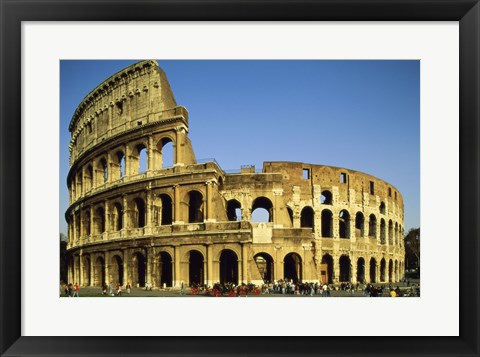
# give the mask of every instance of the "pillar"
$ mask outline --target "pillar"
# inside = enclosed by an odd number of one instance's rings
[[[108,252],[105,252],[104,256],[105,270],[105,280],[107,284],[107,285],[111,283],[112,283],[109,271],[109,262],[110,264],[109,256]]]
[[[154,168],[153,167],[154,158],[153,151],[153,137],[149,135],[148,139],[147,158],[147,171],[146,169],[147,174],[147,176],[149,172],[153,171]]]
[[[207,279],[206,284],[212,287],[214,282],[213,279],[213,246],[212,244],[208,244],[207,247]]]
[[[82,250],[79,255],[79,274],[79,279],[78,283],[80,286],[84,286],[84,268],[83,255]]]
[[[215,219],[213,219],[213,214],[214,210],[212,206],[212,200],[213,192],[212,194],[213,189],[214,181],[207,181],[206,184],[206,201],[207,205],[206,210],[206,217],[205,221],[208,222],[215,222]]]
[[[128,220],[128,212],[127,207],[128,209],[128,204],[126,195],[123,195],[122,198],[122,203],[123,207],[122,214],[122,218],[123,226],[122,231],[129,227]],[[123,234],[120,235],[123,237]]]
[[[179,246],[175,246],[174,249],[174,277],[173,286],[175,287],[179,287],[181,283],[180,274],[180,248]]]
[[[178,127],[175,129],[176,131],[175,154],[174,156],[175,158],[174,166],[179,165],[183,165],[183,144],[184,128],[182,127]]]
[[[283,190],[281,189],[275,189],[273,190],[274,198],[274,215],[273,219],[274,227],[277,228],[282,228],[283,224],[279,223],[282,221],[280,220],[281,204],[282,202],[281,197],[283,194]]]
[[[339,256],[335,255],[332,256],[333,260],[334,267],[333,270],[333,275],[332,280],[334,283],[338,283],[339,282],[340,272],[340,265]]]
[[[243,243],[241,247],[242,247],[242,282],[247,283],[248,283],[248,247],[246,243]]]
[[[153,260],[154,253],[154,249],[153,247],[151,248],[146,248],[146,260],[147,258],[146,265],[146,279],[150,286],[156,286],[152,280],[153,274],[153,264],[154,258]]]
[[[109,209],[108,200],[106,200],[104,201],[105,225],[105,230],[103,234],[103,238],[106,239],[108,239],[108,235],[110,226],[110,218]]]
[[[282,256],[281,258],[282,252],[282,247],[280,246],[276,246],[274,247],[275,251],[275,263],[274,276],[274,280],[278,280],[283,279],[284,272],[283,261]]]
[[[183,223],[180,219],[180,187],[179,185],[175,185],[173,186],[174,190],[174,223],[179,224]]]
[[[131,285],[131,280],[129,276],[130,272],[130,262],[129,251],[127,248],[123,253],[123,258],[124,276],[124,284],[126,287],[127,283],[130,283]]]

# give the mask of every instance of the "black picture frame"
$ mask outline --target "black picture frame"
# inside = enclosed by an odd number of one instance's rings
[[[174,356],[190,355],[207,356],[326,355],[451,356],[479,356],[479,246],[478,242],[479,168],[479,102],[480,6],[477,0],[261,0],[219,0],[177,1],[165,0],[115,1],[0,0],[1,24],[0,51],[1,55],[0,140],[0,287],[0,352],[2,356],[105,355],[151,355]],[[21,21],[157,21],[161,20],[209,21],[409,21],[459,21],[460,37],[460,272],[459,282],[446,282],[446,287],[439,287],[438,293],[456,293],[460,293],[460,337],[454,337],[192,337],[21,337],[21,181]]]

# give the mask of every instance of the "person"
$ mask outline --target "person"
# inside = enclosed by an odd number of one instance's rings
[[[78,287],[79,289],[78,284],[79,283],[75,283],[74,288],[73,297],[79,297],[78,292]]]
[[[127,282],[126,289],[127,289],[127,293],[130,294],[131,288],[131,286],[129,282]]]
[[[108,287],[109,289],[109,294],[110,296],[114,296],[113,291],[112,283],[110,282]]]
[[[181,288],[180,295],[184,295],[184,291],[185,287],[184,288],[184,283],[182,280],[181,284]]]
[[[103,283],[102,288],[102,294],[105,295],[107,294],[107,284],[105,283]]]
[[[394,289],[391,289],[390,294],[391,297],[397,297],[397,295]]]
[[[68,283],[65,283],[65,287],[64,292],[65,290],[65,296],[68,297],[70,296],[69,290],[69,286]]]
[[[118,281],[117,283],[117,287],[116,285],[117,291],[117,296],[121,296],[121,292],[122,292],[120,283]]]

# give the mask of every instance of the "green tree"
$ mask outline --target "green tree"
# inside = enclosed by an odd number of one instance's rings
[[[417,268],[420,269],[420,228],[411,228],[405,237],[405,251],[407,266],[405,266],[409,269]]]

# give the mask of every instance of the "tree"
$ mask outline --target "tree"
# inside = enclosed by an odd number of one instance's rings
[[[67,252],[67,238],[65,234],[61,233],[60,234],[60,254],[59,258],[60,262],[60,280],[64,282],[67,282],[68,263]]]
[[[411,228],[405,237],[405,250],[407,266],[405,266],[409,269],[416,268],[420,269],[420,228]]]

